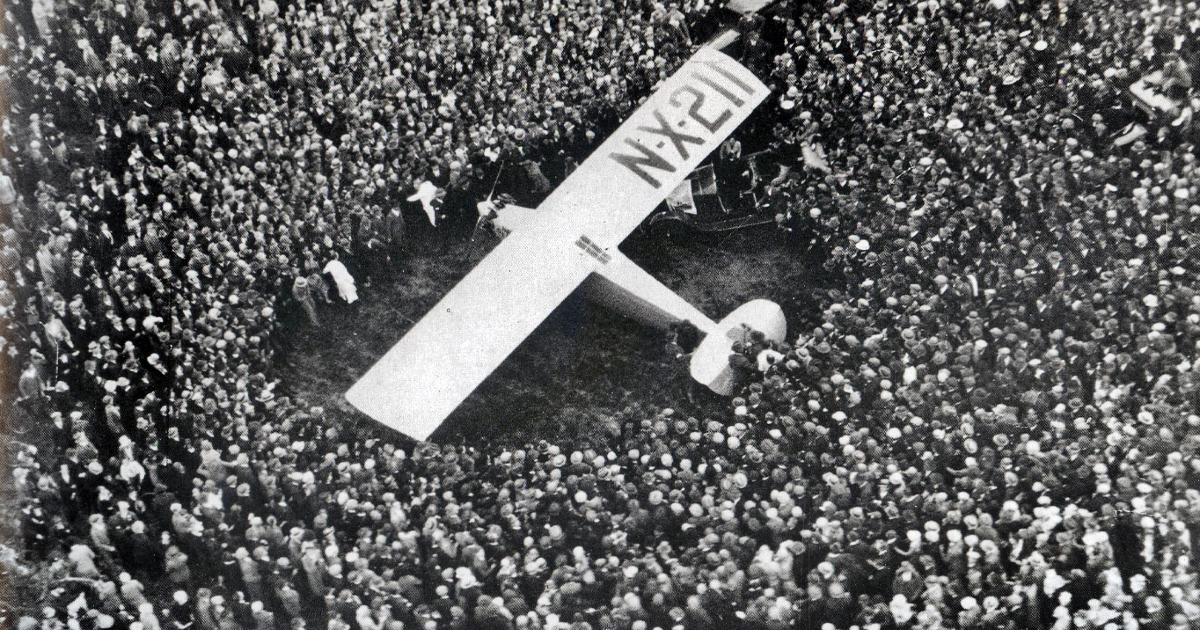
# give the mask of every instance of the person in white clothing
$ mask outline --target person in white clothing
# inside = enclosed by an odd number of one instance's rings
[[[332,275],[339,294],[347,303],[352,304],[358,299],[355,281],[343,263],[335,257],[333,260],[329,261],[324,268],[324,272]]]
[[[426,180],[418,183],[416,192],[406,199],[410,202],[419,201],[421,204],[432,226],[436,227],[437,223],[436,221],[439,208],[446,193],[431,182]]]

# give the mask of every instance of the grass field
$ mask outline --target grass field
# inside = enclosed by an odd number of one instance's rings
[[[545,439],[574,444],[605,444],[616,427],[610,418],[632,404],[675,407],[679,412],[702,417],[722,410],[728,402],[691,383],[685,362],[667,352],[664,334],[574,296],[564,302],[448,420],[434,437],[435,441],[500,444]],[[481,250],[469,262],[467,238],[415,234],[413,240],[420,243],[390,276],[358,289],[362,299],[352,307],[338,301],[321,309],[323,327],[318,330],[300,318],[291,318],[284,355],[278,363],[284,392],[308,404],[325,406],[335,419],[373,431],[374,423],[345,403],[342,394],[469,270]],[[768,225],[715,238],[681,235],[654,239],[634,233],[621,250],[716,320],[751,298],[769,298],[783,305],[792,331],[810,316],[819,284]]]

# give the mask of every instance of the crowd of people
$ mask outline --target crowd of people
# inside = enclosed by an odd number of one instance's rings
[[[5,8],[4,153],[0,165],[2,350],[9,382],[0,583],[6,587],[3,623],[24,630],[264,630],[810,628],[1148,628],[1200,628],[1200,583],[1190,559],[1200,528],[1200,363],[1192,363],[1200,332],[1193,225],[1200,220],[1200,173],[1190,118],[1158,126],[1132,104],[1125,87],[1169,63],[1173,94],[1192,105],[1200,20],[1194,2],[854,2],[787,2],[775,15],[783,42],[750,41],[743,58],[772,84],[775,98],[763,107],[783,167],[766,199],[792,243],[815,248],[837,286],[819,295],[821,317],[784,345],[751,334],[739,347],[749,382],[727,410],[702,419],[669,409],[630,408],[608,444],[415,445],[274,390],[281,312],[307,313],[304,325],[319,325],[318,302],[358,298],[339,278],[386,274],[404,253],[406,198],[425,181],[466,198],[483,196],[493,164],[524,162],[530,171],[593,146],[693,50],[688,27],[709,9],[703,2],[318,0],[287,3],[17,0]]]

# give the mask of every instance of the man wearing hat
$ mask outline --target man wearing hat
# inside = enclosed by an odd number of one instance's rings
[[[297,303],[299,303],[309,318],[313,326],[320,327],[320,323],[317,317],[316,310],[316,306],[311,293],[310,284],[307,278],[301,275],[297,275],[292,286],[292,294]]]

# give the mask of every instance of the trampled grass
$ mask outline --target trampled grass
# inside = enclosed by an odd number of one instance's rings
[[[515,444],[544,439],[574,445],[611,446],[619,428],[615,418],[627,408],[671,407],[686,415],[718,416],[729,402],[692,383],[685,362],[668,350],[665,333],[624,318],[575,295],[565,301],[451,417],[434,436],[435,441],[474,444]],[[290,328],[279,364],[282,391],[307,404],[323,406],[329,421],[354,427],[369,435],[382,430],[346,403],[341,394],[455,284],[488,247],[486,243],[470,258],[466,234],[434,237],[417,233],[413,239],[430,238],[414,246],[406,259],[358,290],[362,299],[351,307],[339,301],[319,307],[323,326],[318,330],[293,312],[286,323]],[[793,331],[804,321],[817,300],[815,275],[769,226],[702,240],[688,235],[653,239],[635,233],[621,249],[660,279],[717,320],[750,298],[769,298],[783,305]]]

